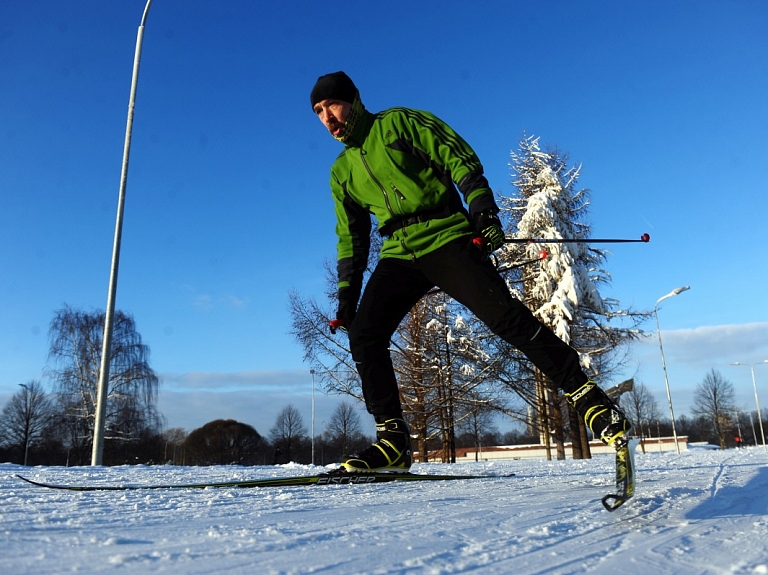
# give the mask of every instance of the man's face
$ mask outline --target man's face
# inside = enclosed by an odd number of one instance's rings
[[[334,137],[339,135],[347,119],[351,107],[351,103],[334,99],[325,99],[315,104],[313,109],[322,123]]]

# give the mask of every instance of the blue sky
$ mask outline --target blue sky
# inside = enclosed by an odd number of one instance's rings
[[[740,405],[755,406],[749,370],[728,365],[768,360],[768,305],[765,301],[767,231],[764,169],[768,155],[768,34],[768,4],[762,1],[585,2],[492,0],[470,4],[458,0],[336,3],[154,0],[145,30],[128,179],[117,307],[133,314],[161,380],[160,406],[170,425],[193,429],[217,417],[234,417],[267,433],[278,410],[289,402],[301,408],[309,425],[311,377],[289,330],[288,290],[322,299],[325,286],[324,261],[335,257],[334,221],[327,183],[329,166],[341,149],[310,112],[308,94],[318,75],[343,69],[354,79],[369,110],[399,105],[430,110],[451,124],[479,153],[494,191],[511,194],[510,156],[524,132],[558,148],[583,165],[580,186],[591,189],[593,237],[637,237],[648,232],[652,242],[612,246],[607,265],[614,282],[603,294],[640,309],[652,309],[656,300],[682,284],[692,289],[663,303],[659,315],[676,413],[687,413],[695,385],[714,367],[735,384]],[[48,1],[0,4],[0,385],[0,404],[30,379],[43,379],[48,349],[48,324],[63,304],[86,310],[105,308],[133,57],[144,0],[60,2]],[[653,390],[662,407],[667,407],[657,339],[635,347],[628,371]],[[317,394],[318,427],[339,400]],[[768,366],[756,367],[759,388],[768,407]],[[654,323],[643,326],[655,336]]]

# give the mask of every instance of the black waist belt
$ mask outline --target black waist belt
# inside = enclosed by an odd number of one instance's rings
[[[435,210],[421,212],[408,216],[401,216],[390,221],[379,229],[379,232],[382,237],[391,237],[395,231],[417,223],[425,222],[429,220],[446,218],[452,215],[455,211],[451,210],[449,206]]]

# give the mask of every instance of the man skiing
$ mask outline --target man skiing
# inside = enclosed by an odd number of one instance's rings
[[[479,160],[470,146],[450,127],[431,113],[405,108],[391,108],[375,114],[365,110],[355,83],[342,71],[319,77],[310,94],[312,109],[334,138],[346,145],[332,166],[330,184],[337,219],[338,251],[338,312],[329,327],[348,331],[351,352],[359,373],[366,407],[376,420],[377,442],[361,452],[345,457],[340,466],[350,472],[407,471],[411,465],[410,431],[405,421],[389,349],[390,339],[406,314],[435,285],[475,314],[492,332],[523,352],[534,365],[562,389],[567,400],[584,419],[587,426],[607,445],[628,433],[631,424],[610,398],[581,370],[577,352],[561,340],[512,295],[488,256],[505,243],[497,206]],[[384,238],[378,263],[360,297],[370,248],[371,214],[376,218],[379,233]]]

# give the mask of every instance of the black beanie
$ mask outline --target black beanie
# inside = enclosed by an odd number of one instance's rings
[[[311,92],[310,98],[313,109],[315,104],[326,99],[337,99],[343,101],[352,103],[358,94],[358,89],[349,77],[342,71],[340,71],[319,77]]]

